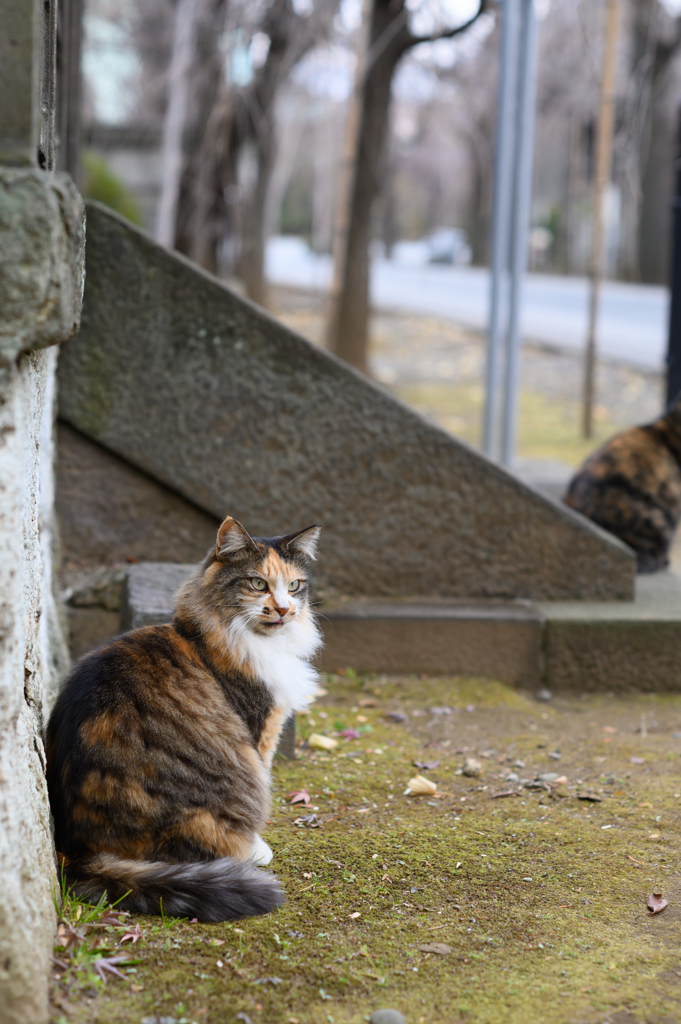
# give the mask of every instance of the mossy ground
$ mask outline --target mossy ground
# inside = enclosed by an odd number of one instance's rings
[[[499,684],[477,680],[361,677],[328,677],[329,692],[299,724],[300,736],[352,727],[363,730],[359,739],[343,741],[331,755],[303,749],[295,762],[276,761],[272,822],[265,836],[276,853],[273,865],[287,892],[286,907],[268,917],[212,926],[139,917],[142,937],[130,953],[141,960],[123,980],[112,978],[105,984],[54,978],[54,1020],[123,1024],[156,1015],[201,1024],[251,1020],[254,1024],[360,1024],[378,1007],[397,1007],[411,1024],[466,1021],[482,1024],[675,1021],[681,1019],[681,879],[678,868],[678,833],[681,802],[681,697],[564,697],[544,705]],[[569,781],[551,792],[522,789],[519,796],[492,798],[514,787],[505,780],[510,772],[529,778],[546,771],[562,772]],[[425,773],[439,785],[436,798],[403,796],[416,760],[441,762]],[[653,918],[646,913],[647,895],[655,890],[667,896],[669,908]],[[484,764],[480,779],[457,774],[466,756],[475,756]],[[306,786],[311,806],[290,805],[286,795]],[[442,942],[452,950],[443,955],[421,951],[421,945]],[[390,722],[385,715],[398,710],[408,714],[407,722]],[[598,803],[578,799],[579,792],[602,797]],[[451,713],[430,713],[432,708],[452,707]],[[298,821],[315,813],[319,821]]]

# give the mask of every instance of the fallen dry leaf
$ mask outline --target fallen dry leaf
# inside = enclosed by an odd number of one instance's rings
[[[645,763],[645,759],[641,757],[636,756],[632,756],[631,758],[630,756],[630,763],[637,765],[640,765]]]
[[[358,912],[354,912],[348,916],[351,919],[356,919],[360,917],[362,913]]]
[[[385,715],[385,718],[395,723],[404,722],[408,721],[408,717],[404,712],[394,711],[396,712],[391,712]]]
[[[648,912],[652,915],[659,913],[665,909],[668,905],[668,901],[663,897],[661,893],[653,893],[648,896],[647,906]]]
[[[378,702],[373,698],[364,698],[359,700],[359,707],[368,708],[373,708],[378,706]]]
[[[494,794],[490,794],[490,798],[494,799],[510,797],[521,795],[515,790],[506,790]]]
[[[437,784],[421,775],[418,775],[409,780],[407,788],[404,792],[404,795],[414,796],[417,795],[431,795],[435,793],[437,789]]]
[[[617,732],[617,728],[610,726],[607,725],[602,727],[602,729],[604,732],[613,734]]]
[[[338,746],[338,740],[314,733],[308,737],[308,745],[312,748],[327,751],[335,750]]]
[[[603,798],[599,795],[594,793],[588,792],[582,792],[577,794],[577,798],[580,800],[594,802],[602,802]]]
[[[309,815],[301,816],[295,819],[293,823],[299,826],[308,825],[311,827],[319,827],[319,822],[317,814],[315,813]]]
[[[104,983],[106,980],[105,972],[125,980],[125,976],[115,965],[121,963],[129,962],[127,955],[97,958],[93,963],[92,967]]]
[[[142,937],[142,934],[139,923],[136,923],[134,929],[128,931],[121,937],[120,942],[122,944],[127,941],[131,941],[133,945]],[[217,942],[218,940],[213,940]]]
[[[660,838],[660,834],[659,832],[655,832],[648,835],[647,838],[650,841],[654,841],[659,839]]]
[[[311,801],[311,797],[306,787],[297,791],[293,791],[287,795],[287,798],[291,804],[301,803],[308,805]]]
[[[634,859],[631,855],[627,854],[624,855],[628,858],[626,859],[628,859],[638,866],[641,866],[641,862],[638,861]]]
[[[432,953],[440,955],[446,955],[451,953],[452,951],[451,947],[444,943],[435,942],[431,943],[423,944],[419,946],[419,951],[426,953]]]
[[[343,730],[338,734],[346,740],[356,740],[360,738],[360,733],[356,729],[352,728],[348,728]]]
[[[437,760],[422,762],[424,761],[413,761],[414,766],[420,769],[425,770],[434,770],[439,766],[441,762]]]

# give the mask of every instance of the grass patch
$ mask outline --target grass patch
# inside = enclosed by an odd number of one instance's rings
[[[596,1022],[626,1011],[632,1021],[679,1017],[680,884],[677,866],[679,740],[672,735],[681,721],[681,698],[591,698],[540,705],[505,686],[480,680],[328,676],[328,695],[300,722],[299,735],[353,728],[365,731],[330,754],[303,750],[295,762],[276,761],[272,821],[265,836],[276,852],[273,866],[285,886],[287,905],[268,917],[212,926],[140,917],[141,938],[134,952],[143,962],[86,995],[81,988],[62,993],[55,1017],[119,1024],[158,1015],[198,1024],[249,1020],[266,1024],[361,1024],[380,1006],[400,1009],[410,1024],[468,1021],[484,1024]],[[439,784],[436,798],[403,796],[416,761],[440,761],[427,775]],[[507,775],[534,776],[552,770],[566,774],[568,782],[549,791],[521,789]],[[653,890],[665,893],[671,907],[658,917],[648,918],[644,902]],[[475,755],[484,764],[480,778],[461,774],[464,758]],[[306,786],[311,804],[290,806],[287,793]],[[420,949],[435,942],[450,949],[442,955]],[[518,788],[519,796],[491,799],[509,788]],[[601,800],[589,803],[578,798],[586,789]]]
[[[617,423],[600,407],[596,409],[593,438],[587,440],[581,437],[579,402],[524,390],[520,396],[517,447],[518,457],[561,461],[576,467],[599,445],[624,428],[625,424]],[[392,389],[402,400],[456,436],[477,447],[481,446],[481,429],[484,394],[482,386],[477,383],[461,386],[439,384],[394,385]]]

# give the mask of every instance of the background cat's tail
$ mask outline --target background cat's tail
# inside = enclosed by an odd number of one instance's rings
[[[166,913],[170,916],[196,918],[203,922],[216,922],[264,914],[283,904],[284,896],[276,878],[248,863],[229,858],[187,863],[170,863],[122,859],[110,854],[101,854],[71,863],[65,869],[66,883],[72,885],[77,896],[95,903],[105,892],[108,901],[127,911],[148,914]]]

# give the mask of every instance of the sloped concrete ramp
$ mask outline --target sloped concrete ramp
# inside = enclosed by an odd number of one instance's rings
[[[550,501],[423,418],[347,365],[301,338],[186,259],[157,245],[151,238],[96,203],[88,206],[86,283],[81,332],[65,346],[60,359],[60,416],[79,430],[214,515],[234,514],[254,533],[268,536],[316,523],[323,525],[319,582],[352,595],[517,598],[540,600],[629,600],[633,594],[635,559],[627,547],[574,512]]]

